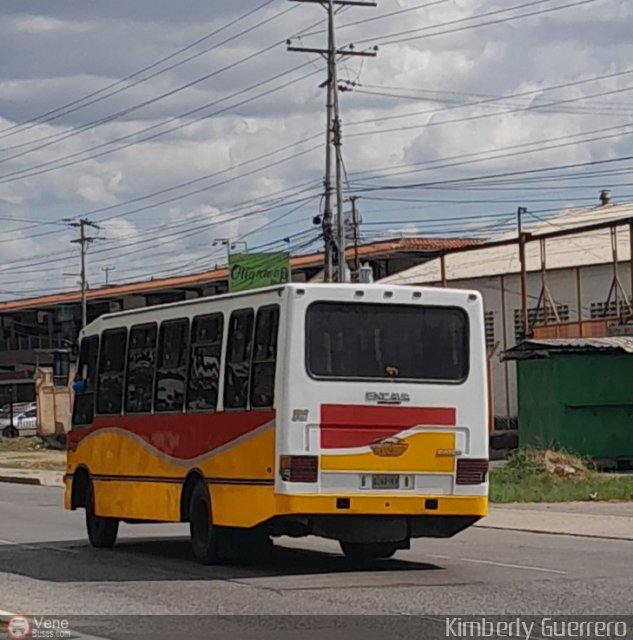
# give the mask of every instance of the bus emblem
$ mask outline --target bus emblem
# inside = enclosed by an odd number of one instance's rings
[[[410,397],[408,393],[388,392],[366,392],[365,397],[366,401],[371,402],[375,402],[378,404],[400,404],[404,402],[410,402]]]
[[[373,453],[381,457],[398,457],[404,454],[408,448],[408,444],[404,441],[395,437],[390,437],[379,440],[371,444],[370,447]]]
[[[439,457],[457,457],[462,455],[462,451],[458,449],[438,449],[436,452],[436,456]]]

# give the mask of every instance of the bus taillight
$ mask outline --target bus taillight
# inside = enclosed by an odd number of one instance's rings
[[[458,459],[457,462],[456,477],[455,481],[457,485],[470,485],[485,483],[486,475],[488,472],[489,463],[487,459]]]
[[[318,456],[313,456],[299,455],[295,456],[291,455],[281,455],[279,469],[282,480],[289,482],[317,482],[318,478]]]

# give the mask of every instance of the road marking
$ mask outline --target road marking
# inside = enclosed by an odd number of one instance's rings
[[[558,574],[563,575],[567,575],[566,571],[552,569],[525,565],[521,565],[476,559],[463,558],[459,558],[460,561],[489,565],[525,570]]]
[[[453,559],[464,562],[488,565],[524,570],[557,574],[562,575],[567,575],[568,572],[560,570],[534,566],[513,564],[481,559],[462,558],[456,558],[449,556],[434,554],[430,557],[449,560]]]
[[[26,549],[33,550],[51,550],[63,553],[77,554],[80,552],[77,550],[60,547],[53,546],[41,545],[22,543],[0,539],[0,545],[11,546],[18,546]]]

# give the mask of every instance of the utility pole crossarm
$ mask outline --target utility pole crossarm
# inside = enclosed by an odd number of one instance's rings
[[[377,7],[377,2],[370,0],[366,1],[358,0],[332,0],[332,4],[340,6],[351,6],[372,7]],[[307,3],[320,4],[327,7],[328,0],[291,0],[291,1]]]
[[[362,57],[377,57],[377,50],[361,51],[357,51],[353,49],[337,49],[335,53],[337,55],[349,57],[351,56]],[[325,56],[328,56],[330,52],[326,49],[322,48],[300,47],[296,47],[289,44],[287,47],[287,51],[293,52],[314,53]]]

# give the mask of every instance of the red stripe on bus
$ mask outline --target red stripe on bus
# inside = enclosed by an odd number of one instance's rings
[[[69,433],[68,440],[70,447],[74,446],[90,433],[110,428],[117,428],[125,430],[145,440],[152,448],[177,459],[188,460],[210,452],[237,439],[274,420],[275,410],[246,411],[188,414],[164,414],[137,416],[131,415],[111,417],[96,417],[91,428],[77,428]]]
[[[447,427],[456,425],[456,408],[393,407],[381,406],[337,405],[321,405],[321,446],[326,449],[347,448],[366,446],[379,439],[394,436],[400,432],[415,426],[432,426]]]

